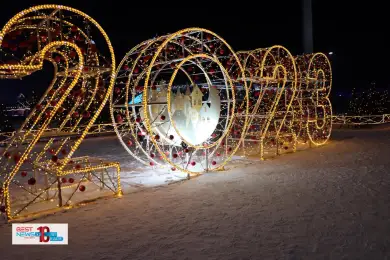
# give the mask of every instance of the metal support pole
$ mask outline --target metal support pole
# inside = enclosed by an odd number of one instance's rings
[[[104,172],[105,170],[108,175],[109,174],[107,169],[105,169],[103,170],[101,170],[101,174],[100,179],[101,183],[100,190],[103,190],[104,188]]]
[[[304,52],[307,53],[313,53],[313,35],[312,14],[312,0],[303,0],[303,34]]]
[[[210,171],[209,170],[209,164],[208,159],[209,149],[206,149],[205,155],[206,165],[206,172]]]
[[[45,183],[45,187],[48,187],[49,185],[47,173],[45,173],[44,181]],[[46,195],[46,200],[49,200],[50,196],[49,195],[49,189],[45,191]]]
[[[61,179],[57,176],[57,181],[58,193],[58,197],[59,207],[62,207],[62,202],[63,204],[62,197],[61,183]]]

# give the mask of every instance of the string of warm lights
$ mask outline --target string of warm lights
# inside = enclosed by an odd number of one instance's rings
[[[108,99],[114,83],[115,60],[113,48],[107,35],[97,22],[87,15],[73,8],[56,5],[42,5],[27,9],[14,16],[3,28],[0,32],[0,78],[6,79],[21,78],[42,69],[44,60],[51,62],[54,68],[54,77],[47,90],[32,110],[19,130],[8,141],[0,159],[0,196],[1,200],[0,209],[9,221],[54,208],[68,208],[94,196],[110,193],[121,195],[120,174],[119,163],[106,161],[97,158],[83,157],[74,158],[72,156],[92,127]],[[104,40],[99,45],[109,55],[108,59],[99,51],[92,36],[97,34],[102,35]],[[46,134],[54,131],[56,135],[51,136]],[[101,193],[94,193],[96,189]],[[113,169],[114,173],[108,172]]]
[[[218,35],[210,31],[199,28],[189,28],[167,35],[159,37],[143,42],[131,50],[120,63],[116,73],[116,83],[111,100],[111,112],[115,130],[122,144],[128,152],[144,165],[155,167],[164,167],[168,164],[172,171],[178,170],[193,175],[208,171],[221,169],[231,158],[238,148],[247,126],[248,119],[245,115],[248,111],[245,103],[248,99],[246,80],[237,88],[236,81],[228,69],[230,61],[235,59],[241,78],[245,79],[240,61],[230,46]],[[236,104],[239,99],[242,111],[238,117]]]
[[[329,61],[324,54],[319,53],[295,57],[285,48],[281,46],[235,53],[228,47],[228,54],[221,46],[227,45],[220,37],[208,31],[197,28],[190,28],[168,35],[146,41],[133,48],[124,58],[117,69],[115,86],[111,101],[111,112],[116,132],[124,148],[142,164],[153,167],[165,167],[167,162],[173,170],[179,169],[192,175],[211,170],[220,169],[225,165],[229,158],[227,151],[237,152],[242,155],[259,155],[262,159],[268,154],[279,154],[297,150],[297,146],[323,145],[329,138],[332,125],[332,110],[329,99],[331,84],[331,69]],[[203,142],[195,143],[207,128],[207,124],[199,123],[196,103],[198,97],[201,105],[208,103],[206,110],[213,108],[213,103],[221,107],[221,111],[227,111],[214,116],[219,122],[211,129],[216,131],[207,133]],[[216,86],[218,99],[210,100],[212,88]],[[195,94],[199,88],[203,94],[199,97]],[[223,106],[230,102],[232,106]],[[177,126],[186,122],[186,126]],[[215,140],[216,135],[221,138]]]
[[[87,134],[95,131],[94,124],[111,96],[109,108],[115,131],[125,149],[142,164],[154,168],[159,167],[194,175],[209,171],[221,170],[234,154],[246,156],[258,155],[263,159],[269,155],[295,151],[302,145],[323,145],[329,138],[332,127],[332,109],[329,99],[332,79],[330,62],[324,54],[318,53],[295,57],[285,48],[279,45],[267,48],[235,53],[225,40],[213,32],[200,28],[190,28],[143,42],[129,51],[116,69],[113,49],[107,35],[95,20],[76,9],[55,5],[44,5],[30,8],[14,16],[0,32],[0,79],[22,78],[42,69],[44,60],[51,62],[54,68],[54,77],[48,88],[18,131],[8,141],[0,160],[1,201],[0,208],[9,221],[54,208],[68,208],[83,200],[90,190],[97,188],[102,195],[107,191],[121,196],[120,168],[119,163],[88,157],[72,157]],[[110,57],[106,57],[98,49],[93,37],[97,33],[102,35],[105,41],[99,45]]]

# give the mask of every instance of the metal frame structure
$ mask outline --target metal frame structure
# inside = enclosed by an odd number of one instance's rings
[[[245,78],[241,64],[237,56],[230,46],[218,35],[210,31],[200,28],[190,28],[143,42],[134,48],[127,54],[119,65],[116,74],[117,81],[111,97],[111,112],[115,130],[122,144],[127,151],[142,164],[154,167],[164,167],[168,165],[173,170],[179,170],[194,175],[207,171],[221,169],[231,158],[239,146],[241,138],[233,139],[231,135],[237,135],[243,137],[248,121],[246,115],[248,111],[244,103],[248,101],[248,93],[245,81],[237,88],[237,77],[228,72],[232,59],[237,64],[240,78]],[[188,107],[188,112],[174,113],[180,111],[177,99],[183,98],[187,105],[196,99],[189,96],[196,91],[202,92],[202,97],[197,106],[201,107],[200,111],[194,111],[194,106]],[[201,143],[194,142],[194,137],[188,137],[189,132],[203,135],[208,124],[207,120],[214,121],[214,126],[206,135]],[[203,117],[201,112],[212,110],[216,105],[220,111]],[[237,116],[237,104],[238,99],[241,103],[241,116]],[[186,128],[191,126],[195,128],[185,134]],[[239,127],[232,131],[233,125],[239,125]],[[200,121],[196,130],[194,123]],[[193,113],[191,119],[188,113]],[[181,126],[186,121],[187,126]]]
[[[69,7],[57,5],[41,5],[24,10],[13,17],[0,32],[0,78],[5,79],[21,78],[42,69],[45,61],[52,63],[54,70],[53,80],[36,107],[32,111],[15,135],[8,141],[0,159],[0,209],[10,221],[50,210],[69,208],[92,196],[104,196],[108,194],[121,195],[120,176],[120,168],[118,163],[88,157],[72,158],[74,154],[85,137],[89,132],[108,99],[114,84],[115,58],[111,43],[106,33],[96,21],[81,11]],[[62,134],[54,138],[46,135],[54,129]],[[95,40],[99,43],[100,51],[104,51],[108,58],[98,51]],[[75,132],[79,134],[76,138],[71,138]],[[108,172],[113,167],[114,173]]]

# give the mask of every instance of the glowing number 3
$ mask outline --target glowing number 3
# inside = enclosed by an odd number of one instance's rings
[[[321,53],[315,53],[311,58],[308,67],[306,80],[308,88],[312,91],[311,102],[307,106],[308,115],[307,128],[307,134],[312,143],[316,145],[321,145],[327,142],[330,136],[332,128],[332,107],[329,98],[332,82],[331,66],[327,57]]]

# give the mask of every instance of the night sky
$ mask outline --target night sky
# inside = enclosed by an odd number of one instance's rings
[[[294,55],[303,54],[301,1],[256,1],[257,7],[248,1],[237,1],[229,6],[226,0],[224,4],[208,1],[182,1],[181,4],[165,1],[155,7],[151,7],[151,1],[98,1],[81,0],[77,1],[62,1],[58,3],[79,9],[91,16],[101,24],[110,37],[116,52],[117,63],[121,60],[125,53],[137,44],[152,37],[169,33],[188,27],[201,27],[209,29],[223,37],[236,51],[266,47],[276,44],[285,45]],[[363,4],[346,5],[338,3],[343,1],[313,0],[314,52],[335,52],[331,57],[334,79],[332,92],[334,96],[340,93],[349,93],[352,88],[365,88],[374,80],[380,88],[389,88],[390,84],[389,73],[390,47],[390,40],[386,39],[389,29],[388,15],[382,15],[381,10],[388,10],[378,1],[367,1]],[[35,88],[46,87],[51,75],[43,71],[22,80],[0,81],[0,87],[6,89],[0,97],[1,102],[12,103],[19,92],[28,92]],[[49,2],[43,1],[26,1],[9,1],[0,9],[0,24],[1,28],[15,13],[36,4],[44,4]]]

